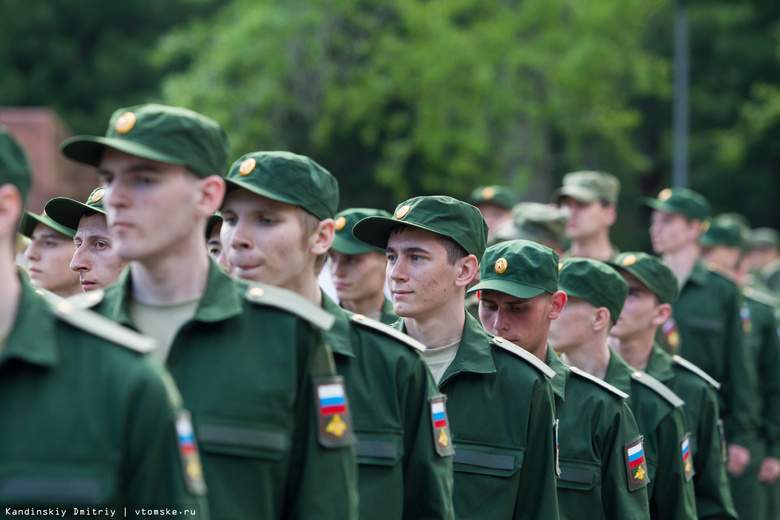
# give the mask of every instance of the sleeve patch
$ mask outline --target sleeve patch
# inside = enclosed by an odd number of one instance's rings
[[[354,444],[355,440],[348,401],[342,376],[314,377],[313,382],[318,419],[318,435],[320,444],[324,447],[329,448],[345,447]]]
[[[443,457],[452,455],[454,450],[452,440],[446,409],[446,395],[440,394],[429,398],[434,446],[438,455]]]
[[[684,476],[687,483],[695,474],[690,446],[690,441],[691,433],[687,432],[683,438],[681,445],[681,452],[684,471]]]
[[[643,436],[640,435],[633,440],[624,445],[624,450],[627,475],[628,491],[635,491],[647,485],[650,481],[645,457],[643,449]]]
[[[206,492],[206,487],[204,479],[198,450],[191,419],[190,413],[184,409],[176,413],[175,421],[175,425],[180,456],[185,483],[189,492],[197,496],[203,496]]]

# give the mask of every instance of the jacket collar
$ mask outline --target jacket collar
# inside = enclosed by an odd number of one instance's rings
[[[550,381],[553,392],[561,401],[565,401],[565,388],[567,379],[569,375],[569,370],[552,348],[548,345],[548,349],[546,363],[556,373],[556,377],[551,378]]]
[[[631,375],[635,370],[630,367],[621,357],[610,348],[610,359],[606,374],[603,380],[627,394],[631,395]]]
[[[665,355],[658,344],[654,344],[645,371],[650,375],[662,382],[666,383],[675,377],[672,367],[672,362],[670,357]]]
[[[339,354],[351,357],[355,357],[351,342],[351,331],[350,318],[352,313],[344,309],[337,304],[322,290],[322,308],[335,317],[335,321],[331,329],[323,334],[326,342],[333,352]]]
[[[59,361],[59,350],[57,345],[56,318],[49,308],[49,304],[30,287],[24,279],[20,277],[21,291],[16,317],[6,340],[6,347],[0,355],[0,365],[5,359],[14,358],[33,364],[50,367],[56,366]]]

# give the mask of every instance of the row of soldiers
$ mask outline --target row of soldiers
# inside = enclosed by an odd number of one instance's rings
[[[555,195],[565,213],[546,205],[527,205],[501,226],[501,187],[479,189],[473,205],[445,196],[416,197],[399,204],[393,213],[358,207],[338,213],[338,184],[334,176],[309,158],[287,152],[253,152],[240,157],[223,176],[229,150],[227,137],[217,122],[189,110],[153,104],[116,110],[104,136],[79,136],[62,143],[65,157],[96,167],[101,184],[84,203],[60,197],[47,203],[45,215],[25,213],[18,230],[32,240],[25,253],[31,288],[10,262],[0,263],[2,285],[10,296],[0,310],[0,410],[14,421],[0,426],[0,504],[24,508],[71,504],[124,508],[174,506],[216,518],[421,518],[648,519],[740,518],[766,518],[780,466],[775,449],[773,384],[780,352],[772,308],[765,304],[766,326],[746,307],[734,281],[700,263],[699,235],[708,222],[706,201],[693,191],[667,190],[651,200],[653,248],[663,259],[641,253],[616,253],[607,232],[616,217],[617,183],[610,175],[588,172],[571,173]],[[24,154],[6,133],[0,140],[0,240],[11,249],[30,179]],[[563,262],[547,240],[562,222],[572,245]],[[320,288],[318,276],[327,260],[339,304]],[[465,311],[467,294],[477,297],[476,317]],[[581,258],[598,249],[607,251],[604,259]]]

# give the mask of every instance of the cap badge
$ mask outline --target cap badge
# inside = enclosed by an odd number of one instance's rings
[[[622,260],[621,264],[624,266],[630,266],[637,262],[637,258],[635,255],[631,254],[632,255],[628,255]]]
[[[701,233],[705,233],[710,227],[710,222],[706,220],[705,220],[701,222],[701,224],[700,229]]]
[[[345,227],[346,223],[346,219],[342,216],[342,217],[337,218],[335,222],[335,231],[340,231]]]
[[[658,193],[658,198],[659,200],[664,201],[668,200],[672,195],[672,193],[671,189],[667,188]]]
[[[91,196],[88,202],[94,204],[101,200],[103,197],[105,193],[105,189],[104,188],[100,188],[96,190],[95,190]]]
[[[491,187],[487,187],[482,190],[481,195],[483,199],[488,200],[492,199],[495,195],[495,189]]]
[[[494,269],[497,274],[502,274],[506,271],[508,264],[507,265],[507,260],[504,258],[500,258],[495,262]]]
[[[396,219],[400,219],[407,215],[411,209],[409,205],[405,205],[397,210],[395,217]]]
[[[250,174],[254,169],[256,165],[256,160],[253,158],[248,158],[243,161],[239,167],[239,172],[241,176],[246,176]]]
[[[131,112],[126,112],[117,118],[114,127],[115,130],[118,134],[123,135],[129,132],[133,128],[135,124],[137,119],[135,114]]]

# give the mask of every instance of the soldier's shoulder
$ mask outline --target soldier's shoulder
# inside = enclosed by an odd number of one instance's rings
[[[522,348],[500,337],[492,337],[490,340],[490,345],[496,347],[512,354],[516,357],[519,358],[549,378],[555,377],[556,373],[549,367],[535,356],[529,353]]]
[[[568,366],[572,375],[589,383],[597,386],[606,391],[610,394],[620,399],[626,399],[630,396],[605,381],[586,372],[574,366]]]
[[[384,337],[392,339],[403,344],[411,349],[420,352],[426,351],[426,346],[420,342],[412,338],[406,334],[390,326],[378,321],[367,317],[361,314],[352,314],[350,317],[350,322],[374,334],[378,334]]]
[[[329,313],[302,297],[288,290],[267,285],[254,283],[256,284],[242,284],[238,286],[244,289],[244,296],[247,301],[254,306],[263,307],[268,307],[282,310],[297,317],[322,330],[329,330],[333,325],[335,318]]]
[[[745,298],[750,301],[770,308],[774,310],[780,306],[780,300],[769,294],[751,287],[742,287],[742,293]]]
[[[653,377],[646,373],[641,371],[635,370],[631,375],[632,379],[645,387],[650,389],[666,401],[673,407],[680,407],[684,405],[684,401],[665,385]]]
[[[737,290],[737,286],[729,273],[716,264],[710,263],[706,265],[711,281],[714,283],[724,287],[728,287]]]
[[[696,376],[716,389],[720,389],[721,384],[703,370],[694,364],[678,355],[672,356],[673,365],[677,366]]]

